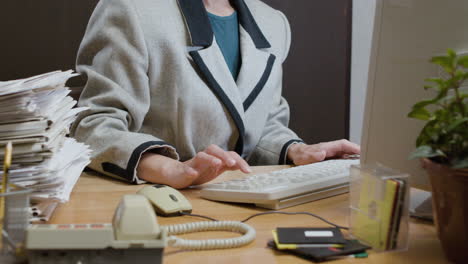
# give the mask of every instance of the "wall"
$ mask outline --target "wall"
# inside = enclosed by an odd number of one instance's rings
[[[75,68],[75,57],[89,18],[98,0],[81,0],[77,1],[63,0],[49,0],[45,1],[29,0],[2,1],[0,12],[0,35],[2,39],[0,43],[0,80],[6,80],[22,78],[58,69],[65,70]],[[76,77],[69,85],[76,86],[83,85],[85,80]]]
[[[308,143],[314,143],[344,138],[348,138],[349,132],[349,89],[351,50],[351,18],[352,0],[292,0],[288,1],[282,0],[262,0],[273,7],[282,11],[287,17],[291,25],[292,37],[291,49],[284,66],[283,94],[290,104],[291,110],[291,116],[290,127],[304,140]]]

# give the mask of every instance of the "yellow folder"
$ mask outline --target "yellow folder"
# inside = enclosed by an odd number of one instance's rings
[[[353,232],[355,236],[371,245],[374,249],[381,250],[388,249],[390,241],[393,215],[398,201],[398,192],[399,184],[397,181],[390,179],[384,180],[373,177],[363,177],[363,179],[359,196],[358,212],[355,225]]]

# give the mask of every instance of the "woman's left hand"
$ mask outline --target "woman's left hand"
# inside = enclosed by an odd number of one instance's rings
[[[325,160],[327,158],[342,158],[348,155],[353,155],[360,154],[360,146],[347,140],[344,139],[311,145],[303,144],[295,144],[289,147],[288,152],[288,159],[292,161],[296,165],[303,165],[321,161]]]

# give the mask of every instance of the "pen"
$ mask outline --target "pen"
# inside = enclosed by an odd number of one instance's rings
[[[4,193],[8,191],[8,177],[9,169],[11,165],[12,157],[12,143],[10,142],[8,142],[5,148],[4,159],[3,169],[2,186],[1,192]]]
[[[4,159],[3,168],[2,187],[1,185],[0,196],[0,248],[3,248],[3,230],[5,218],[5,210],[6,212],[5,203],[5,195],[9,188],[8,187],[8,177],[9,169],[11,165],[12,155],[12,143],[8,142],[5,148]]]

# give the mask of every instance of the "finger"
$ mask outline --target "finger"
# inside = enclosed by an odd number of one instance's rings
[[[252,173],[252,171],[250,167],[246,161],[241,157],[240,158],[239,154],[233,151],[229,151],[231,152],[228,152],[231,157],[236,160],[236,162],[238,165],[238,169],[245,173]]]
[[[229,154],[230,154],[232,158],[236,160],[237,164],[239,164],[239,169],[244,173],[252,173],[252,170],[247,162],[240,156],[236,152],[232,151],[230,151]]]
[[[323,150],[327,152],[327,156],[328,158],[333,157],[340,157],[344,155],[356,154],[360,154],[360,149],[359,145],[356,144],[344,139],[340,140],[338,140],[329,142],[321,143],[317,145],[319,149]]]
[[[208,154],[204,152],[198,152],[190,166],[195,169],[199,173],[199,177],[197,179],[196,183],[209,181],[219,175],[221,170],[225,167],[222,161],[216,157]]]
[[[192,184],[197,185],[205,183],[211,181],[225,171],[226,166],[223,165],[222,161],[215,157],[203,152],[197,153],[197,155],[192,164],[193,168],[197,171],[199,176],[196,179]]]
[[[356,154],[360,154],[360,146],[347,140],[343,139],[341,140],[335,141],[336,145],[337,145],[335,149],[334,150],[334,156],[339,156]]]
[[[327,154],[327,152],[323,150],[317,151],[307,150],[309,151],[304,151],[301,155],[294,160],[294,163],[297,165],[304,165],[308,164],[322,161],[326,158]]]
[[[358,144],[351,142],[347,140],[344,140],[342,148],[346,154],[360,154],[360,146]]]
[[[224,164],[223,163],[219,158],[208,154],[204,152],[199,152],[192,160],[190,164],[190,166],[196,170],[200,173],[208,169],[216,169]]]
[[[228,167],[232,167],[236,165],[236,160],[227,152],[222,149],[219,146],[212,144],[206,148],[205,152],[210,155],[214,156],[222,160]]]
[[[193,183],[192,185],[199,185],[210,181],[214,179],[223,173],[226,169],[223,169],[226,167],[221,167],[223,168],[216,170],[218,171],[207,171],[199,176]]]

